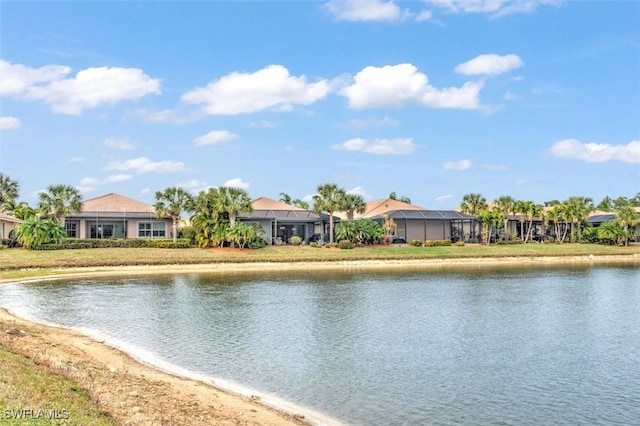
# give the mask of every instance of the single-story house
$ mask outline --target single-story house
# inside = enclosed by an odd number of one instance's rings
[[[587,222],[596,227],[600,226],[602,223],[607,222],[616,221],[616,212],[595,211],[588,217]],[[640,241],[640,221],[636,226],[635,235],[633,239],[636,241]],[[640,207],[636,207],[635,209],[637,213],[639,220],[640,218]]]
[[[461,240],[466,242],[473,241],[473,233],[476,217],[452,210],[430,210],[397,200],[389,199],[367,202],[365,214],[355,214],[355,218],[365,218],[374,220],[382,224],[385,216],[393,219],[396,225],[395,238],[404,238],[407,243],[413,240],[447,240],[456,241]]]
[[[153,206],[144,203],[119,194],[110,193],[105,195],[87,200],[82,203],[82,211],[78,213],[72,213],[65,218],[65,228],[68,236],[73,238],[90,239],[115,238],[171,238],[172,222],[169,217],[158,219]]]
[[[0,212],[0,240],[8,239],[10,231],[20,224],[22,220],[6,214]]]
[[[323,213],[319,214],[289,204],[264,197],[252,200],[253,212],[249,214],[239,216],[238,220],[244,223],[258,223],[262,227],[263,233],[262,237],[269,244],[288,244],[292,236],[299,236],[303,242],[310,242],[316,235],[316,238],[325,234],[329,220],[329,216]],[[333,220],[337,222],[337,217]]]

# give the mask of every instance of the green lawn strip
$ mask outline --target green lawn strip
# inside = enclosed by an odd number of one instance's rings
[[[0,345],[0,425],[93,425],[97,426],[116,425],[116,421],[101,412],[95,402],[91,400],[87,391],[79,387],[73,380],[58,373],[46,366],[37,364],[31,359],[11,352],[4,347]]]
[[[0,279],[10,279],[34,276],[43,276],[60,274],[59,268],[150,265],[174,265],[259,262],[317,262],[379,260],[483,258],[588,256],[640,254],[640,245],[624,247],[589,244],[520,244],[516,245],[496,245],[486,246],[470,245],[459,247],[364,246],[349,250],[318,248],[303,246],[273,246],[255,250],[210,250],[195,248],[183,249],[135,248],[110,248],[43,251],[33,251],[21,249],[8,249],[0,250]]]

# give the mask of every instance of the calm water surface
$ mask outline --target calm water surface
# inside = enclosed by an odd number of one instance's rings
[[[640,268],[623,266],[552,269],[500,269],[495,271],[378,273],[349,272],[233,275],[186,275],[74,280],[0,286],[0,305],[22,315],[53,323],[96,331],[177,366],[238,383],[260,392],[267,392],[354,425],[544,425],[616,425],[640,425]]]

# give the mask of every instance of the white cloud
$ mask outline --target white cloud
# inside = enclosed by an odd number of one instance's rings
[[[562,3],[562,0],[425,0],[427,3],[445,10],[450,13],[481,13],[490,14],[491,17],[495,18],[511,14],[520,13],[529,13],[535,10],[538,6],[547,5],[552,5],[556,6]]]
[[[484,164],[480,166],[482,167],[480,168],[492,171],[504,171],[508,170],[508,167],[504,165],[496,164]]]
[[[349,194],[353,194],[360,195],[365,201],[369,201],[373,199],[373,197],[366,191],[364,187],[360,186],[357,186],[353,188],[346,191]]]
[[[509,91],[508,91],[504,94],[503,98],[504,100],[509,101],[514,101],[518,99],[517,95],[516,95]]]
[[[151,191],[150,188],[146,187],[147,188],[143,188],[140,192],[142,193],[140,194],[146,194],[150,192]]]
[[[320,80],[309,84],[305,75],[297,77],[290,75],[288,69],[281,65],[271,65],[253,73],[243,73],[235,72],[211,82],[206,86],[197,88],[182,95],[181,101],[192,104],[203,104],[204,113],[215,115],[232,115],[255,112],[272,108],[283,110],[289,110],[294,105],[309,105],[325,97],[330,92],[330,86],[328,80]]]
[[[243,189],[247,189],[250,187],[250,183],[246,182],[245,182],[240,178],[232,178],[234,179],[227,180],[223,185],[223,186],[228,187],[233,187]]]
[[[2,75],[2,84],[0,84],[0,96],[19,95],[24,93],[27,89],[35,84],[54,81],[61,79],[67,74],[71,72],[71,68],[60,65],[48,65],[38,68],[31,68],[21,64],[13,64],[6,61],[0,60],[0,75]]]
[[[480,82],[467,82],[461,88],[453,87],[442,89],[437,89],[429,84],[427,75],[418,71],[414,65],[407,63],[380,67],[368,66],[355,75],[353,84],[342,89],[339,93],[348,98],[349,106],[354,109],[373,108],[396,108],[414,104],[437,108],[453,108],[474,109],[479,107],[479,92],[484,84]]]
[[[451,161],[448,161],[443,164],[443,168],[447,170],[466,170],[470,168],[472,164],[471,160],[466,159],[455,162]]]
[[[388,155],[407,155],[412,153],[415,149],[415,145],[412,138],[377,139],[367,140],[360,138],[355,138],[346,141],[340,144],[331,145],[331,149],[337,150],[356,151],[361,151],[366,153]]]
[[[21,122],[18,118],[10,116],[0,116],[0,130],[4,130],[17,129],[21,127]]]
[[[212,130],[206,134],[198,137],[194,141],[195,146],[216,145],[225,142],[233,140],[238,138],[239,136],[226,130]]]
[[[251,122],[248,127],[255,128],[271,128],[276,127],[276,123],[266,120],[262,120],[255,122]]]
[[[156,123],[163,123],[182,124],[194,122],[202,118],[202,114],[198,112],[197,113],[191,112],[186,112],[179,109],[167,109],[156,111],[152,111],[144,109],[140,109],[135,112],[135,116],[142,118],[144,121]]]
[[[148,173],[152,172],[159,173],[176,172],[185,170],[184,163],[177,161],[170,161],[172,160],[154,162],[146,157],[141,157],[124,161],[114,161],[108,162],[104,169],[107,170],[120,170],[124,171],[129,170],[139,173]]]
[[[325,8],[338,20],[355,22],[358,21],[395,21],[403,18],[403,14],[399,7],[392,1],[374,0],[331,0],[325,4]]]
[[[427,21],[431,20],[433,15],[431,10],[424,10],[417,14],[415,20],[419,22]]]
[[[566,139],[556,142],[549,150],[551,155],[558,158],[582,160],[588,162],[604,162],[614,160],[630,163],[640,163],[640,141],[632,141],[625,145],[618,145],[591,143],[583,143],[576,139]]]
[[[192,179],[194,180],[184,181],[179,183],[178,186],[184,188],[188,190],[193,194],[197,194],[202,191],[205,191],[212,187],[212,185],[210,185],[205,181],[200,181],[196,179]]]
[[[386,116],[382,118],[354,119],[344,123],[340,124],[340,127],[351,129],[364,129],[378,127],[392,126],[396,126],[399,124],[398,120]]]
[[[81,179],[80,183],[77,187],[80,191],[84,193],[92,191],[95,187],[104,185],[126,181],[132,179],[134,175],[124,174],[118,174],[114,175],[110,175],[103,179],[100,179],[92,177],[86,177]]]
[[[109,139],[104,140],[103,143],[106,146],[110,148],[118,149],[123,150],[133,150],[135,147],[126,139],[107,138]]]
[[[523,66],[524,64],[520,57],[514,54],[510,54],[501,56],[496,54],[483,54],[476,57],[455,67],[455,72],[465,75],[497,75]]]
[[[451,194],[447,194],[445,195],[439,196],[435,198],[436,201],[441,202],[446,201],[453,198],[453,195]]]
[[[79,71],[75,77],[64,78],[72,70],[68,67],[57,65],[50,65],[39,68],[32,68],[19,64],[12,64],[4,61],[0,61],[1,72],[3,79],[0,89],[0,94],[17,96],[29,100],[39,100],[51,106],[53,111],[59,113],[77,115],[81,114],[84,109],[94,108],[103,105],[113,105],[124,100],[136,100],[148,94],[160,94],[160,80],[151,78],[138,69],[132,68],[105,67],[89,68]]]
[[[69,162],[74,163],[83,162],[86,160],[82,157],[71,157],[69,160]]]

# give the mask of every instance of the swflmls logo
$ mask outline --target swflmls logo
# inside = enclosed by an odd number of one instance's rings
[[[55,409],[40,409],[36,410],[30,409],[4,409],[4,419],[31,420],[38,419],[53,420],[69,419],[69,412],[66,408],[61,410]]]

